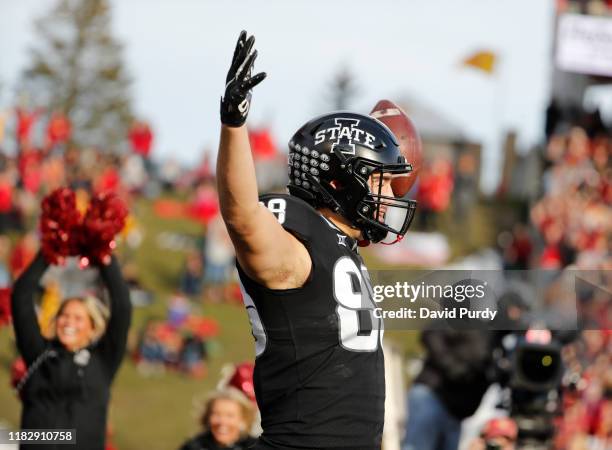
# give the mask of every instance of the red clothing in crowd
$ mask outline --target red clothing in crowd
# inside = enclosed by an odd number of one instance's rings
[[[41,174],[40,167],[34,167],[25,171],[24,176],[23,174],[22,180],[24,187],[27,191],[34,194],[38,192],[41,184]]]
[[[277,150],[270,131],[265,128],[263,129],[249,131],[249,138],[251,147],[253,154],[255,160],[268,160],[276,158]]]
[[[20,152],[18,160],[18,168],[20,177],[24,187],[29,193],[37,193],[40,187],[41,181],[41,161],[43,157],[42,153],[36,149],[29,147],[30,148],[25,148]]]
[[[66,142],[69,138],[72,130],[71,123],[68,118],[64,115],[60,113],[54,113],[51,118],[47,127],[47,139],[50,147],[60,143]]]
[[[420,180],[417,192],[417,201],[427,209],[437,212],[441,212],[447,209],[450,203],[452,191],[454,185],[453,181],[452,170],[450,166],[436,173],[428,169],[421,173]]]
[[[515,253],[517,263],[526,268],[528,266],[533,247],[531,241],[528,237],[515,237],[512,244],[512,248]]]
[[[24,110],[20,108],[16,108],[17,122],[17,136],[19,144],[28,143],[29,141],[31,130],[39,114],[39,111],[29,112]]]
[[[119,189],[121,181],[120,177],[117,171],[114,167],[109,167],[104,170],[97,180],[95,187],[96,192],[104,192],[108,191],[115,192]]]
[[[6,182],[0,182],[0,213],[8,213],[11,211],[13,202],[13,189],[12,185]]]
[[[11,288],[0,288],[0,327],[7,325],[11,323],[11,307],[10,302]]]
[[[29,245],[25,239],[22,239],[14,248],[9,260],[10,270],[14,280],[21,274],[21,273],[30,263],[34,258],[36,253],[36,249]]]
[[[153,135],[151,130],[148,124],[140,122],[136,122],[131,128],[129,132],[129,139],[131,143],[133,151],[138,154],[142,155],[143,157],[147,157],[149,155],[151,148],[153,139]]]
[[[25,362],[22,357],[19,357],[15,360],[14,360],[11,366],[11,387],[16,388],[19,383],[27,372],[27,367]]]
[[[551,245],[546,246],[541,255],[540,260],[540,268],[545,269],[557,269],[561,268],[562,260],[561,253],[558,246],[553,244],[549,244]]]
[[[188,207],[188,212],[190,216],[204,224],[206,224],[218,214],[219,210],[219,202],[216,190],[211,186],[203,186],[198,189],[195,198]]]

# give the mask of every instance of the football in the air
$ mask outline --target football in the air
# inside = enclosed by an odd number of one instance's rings
[[[408,163],[412,165],[413,170],[408,176],[396,178],[392,183],[393,192],[397,196],[403,196],[408,192],[415,182],[422,164],[423,154],[423,150],[420,137],[413,123],[404,111],[397,105],[389,100],[380,100],[374,107],[369,115],[379,120],[385,124],[394,134],[400,146],[400,151],[405,157]]]

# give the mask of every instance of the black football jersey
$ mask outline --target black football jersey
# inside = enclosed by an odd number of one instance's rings
[[[261,412],[263,433],[259,440],[271,448],[372,450],[380,448],[384,418],[384,359],[382,347],[382,320],[375,317],[370,279],[354,240],[346,235],[307,203],[289,194],[264,195],[260,199],[275,215],[284,228],[296,236],[308,249],[312,262],[311,274],[301,288],[282,290],[268,289],[253,281],[238,267],[244,301],[252,327],[256,350],[254,381],[257,402]]]

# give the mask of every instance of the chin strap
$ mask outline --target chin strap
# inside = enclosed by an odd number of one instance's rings
[[[380,244],[385,245],[391,245],[395,244],[403,240],[404,235],[395,235],[397,236],[395,240],[394,241],[389,243],[381,242],[380,243]]]
[[[376,243],[384,245],[392,245],[402,241],[405,235],[401,235],[397,234],[395,240],[391,242],[383,242],[381,241]],[[370,245],[371,241],[368,239],[365,239],[358,241],[358,246],[361,247],[365,247]]]

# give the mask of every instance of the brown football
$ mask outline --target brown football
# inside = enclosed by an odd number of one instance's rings
[[[380,100],[374,107],[369,115],[381,121],[393,132],[400,146],[400,151],[413,168],[412,172],[407,176],[394,179],[392,183],[393,192],[397,196],[403,196],[408,192],[415,182],[422,164],[423,156],[423,150],[420,137],[413,123],[407,115],[401,108],[391,101],[387,100]]]

